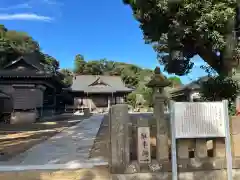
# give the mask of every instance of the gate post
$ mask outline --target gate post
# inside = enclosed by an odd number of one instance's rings
[[[110,140],[110,158],[109,166],[110,164],[111,173],[124,173],[124,172],[129,164],[130,158],[129,141],[128,124],[130,120],[130,117],[128,113],[128,105],[124,104],[116,104],[118,105],[114,105],[110,108],[109,115],[109,120]]]

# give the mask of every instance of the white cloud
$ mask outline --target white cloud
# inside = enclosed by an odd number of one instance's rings
[[[15,4],[3,7],[0,7],[0,20],[19,20],[44,21],[48,21],[48,22],[53,20],[60,16],[61,12],[60,6],[64,5],[63,4],[56,0],[21,0],[20,4]]]
[[[0,20],[30,20],[45,21],[49,21],[54,20],[51,17],[38,15],[36,14],[27,13],[23,13],[21,14],[0,14]]]

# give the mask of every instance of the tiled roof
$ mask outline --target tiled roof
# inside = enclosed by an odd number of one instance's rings
[[[202,77],[201,77],[197,80],[196,81],[192,81],[192,82],[181,87],[173,90],[169,92],[172,94],[177,93],[178,93],[178,92],[190,89],[191,90],[196,90],[200,89],[201,85],[201,83],[207,80],[208,80],[209,77],[208,76],[204,76]]]
[[[21,56],[15,60],[12,61],[3,68],[5,68],[10,66],[22,60],[26,62],[28,64],[34,67],[38,70],[40,70],[38,71],[44,70],[44,66],[40,63],[40,58],[41,58],[39,53],[35,52],[34,52]]]
[[[19,71],[5,70],[1,70],[0,73],[0,77],[50,77],[54,76],[50,73],[48,73],[41,71],[38,72],[34,71],[26,70],[28,71]]]
[[[130,92],[134,89],[127,88],[122,81],[120,76],[104,76],[86,75],[79,75],[74,77],[73,78],[73,83],[71,87],[72,90],[75,91],[82,91],[86,93],[99,93],[120,92]],[[94,85],[94,84],[98,79],[101,84],[97,85]]]
[[[5,93],[1,91],[0,92],[0,98],[7,99],[11,97],[9,96]]]

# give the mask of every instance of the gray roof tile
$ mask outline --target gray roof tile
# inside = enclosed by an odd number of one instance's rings
[[[106,76],[88,75],[80,75],[73,77],[73,83],[71,87],[73,91],[83,91],[87,93],[96,93],[100,92],[104,93],[111,92],[130,92],[133,90],[131,89],[126,87],[121,79],[121,77],[119,76]],[[95,82],[99,77],[100,79],[100,81],[106,84],[106,86],[94,85],[91,86],[91,84]]]
[[[201,86],[201,85],[203,82],[208,80],[209,78],[208,76],[205,76],[201,77],[197,80],[190,82],[190,83],[183,86],[179,88],[175,89],[174,89],[171,91],[170,92],[171,94],[180,92],[181,91],[188,90],[186,89],[195,90],[199,90]]]
[[[5,99],[7,99],[11,97],[5,93],[1,91],[0,92],[0,98]]]
[[[33,52],[26,54],[17,58],[16,60],[12,61],[8,64],[5,66],[3,67],[5,68],[14,64],[17,62],[18,62],[22,60],[23,60],[28,64],[34,67],[39,70],[44,70],[44,67],[40,62],[41,55],[37,52]]]

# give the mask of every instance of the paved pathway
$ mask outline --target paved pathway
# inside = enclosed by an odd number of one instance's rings
[[[94,115],[88,119],[86,119],[74,126],[67,129],[47,140],[42,143],[35,146],[22,154],[21,154],[6,164],[1,163],[0,165],[18,165],[22,166],[29,165],[42,165],[54,167],[52,166],[56,165],[63,164],[71,166],[78,166],[80,163],[97,161],[95,160],[88,160],[89,152],[93,146],[94,140],[98,131],[104,116],[102,115]],[[97,159],[98,162],[102,162],[104,163],[101,159]]]

